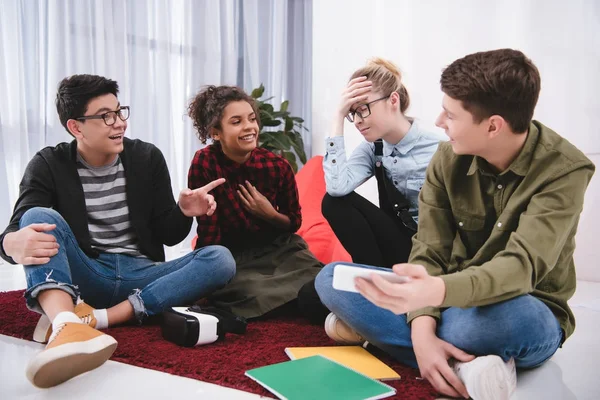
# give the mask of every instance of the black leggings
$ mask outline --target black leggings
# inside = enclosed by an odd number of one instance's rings
[[[352,257],[353,262],[357,263],[391,268],[394,264],[407,262],[412,246],[412,233],[403,226],[379,208],[354,192],[346,196],[336,198],[326,194],[322,203],[322,213],[328,221],[339,240]],[[315,324],[322,324],[330,311],[322,304],[315,289],[314,280],[304,285],[300,290],[298,297],[298,306],[302,314]]]
[[[395,219],[357,193],[353,192],[345,196],[335,197],[326,194],[322,203],[322,212],[336,235],[355,263],[386,267],[391,268],[394,264],[407,262],[412,246],[412,232],[405,228],[400,221]]]

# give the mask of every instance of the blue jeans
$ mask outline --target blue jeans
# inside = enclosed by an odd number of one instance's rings
[[[108,308],[128,299],[133,307],[136,319],[140,322],[146,317],[158,314],[172,306],[187,305],[226,285],[235,276],[235,261],[229,250],[222,246],[209,246],[201,248],[175,260],[167,262],[155,262],[147,258],[116,254],[103,253],[97,258],[91,258],[82,251],[70,227],[58,212],[51,209],[38,207],[30,209],[21,217],[20,228],[36,223],[56,224],[56,228],[48,233],[54,236],[60,246],[59,251],[47,264],[24,266],[28,288],[25,293],[28,308],[39,313],[44,313],[36,298],[42,290],[59,289],[69,293],[74,301],[80,296],[87,303],[96,308]]]
[[[517,366],[527,368],[538,366],[551,357],[560,346],[563,335],[557,319],[545,304],[531,295],[523,295],[509,300],[486,306],[467,308],[450,307],[442,311],[437,327],[437,336],[468,353],[478,356],[487,355],[498,355],[506,361],[514,357]],[[397,315],[388,310],[376,306],[360,294],[335,290],[332,286],[334,266],[339,263],[333,263],[324,267],[317,277],[315,286],[321,300],[330,310],[372,344],[388,353],[401,362],[414,368],[418,367],[412,345],[410,328],[405,315]],[[356,264],[356,266],[372,269],[383,269]]]

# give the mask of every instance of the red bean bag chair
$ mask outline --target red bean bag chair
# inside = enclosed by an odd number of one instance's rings
[[[315,156],[309,160],[296,175],[302,218],[302,222],[301,226],[297,232],[307,243],[311,251],[319,261],[326,264],[335,261],[343,261],[352,262],[351,257],[338,240],[327,221],[322,214],[321,209],[321,203],[326,191],[322,162],[323,156]],[[192,249],[195,248],[197,237],[192,240]]]

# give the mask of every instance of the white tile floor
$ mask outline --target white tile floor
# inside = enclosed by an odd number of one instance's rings
[[[65,398],[108,399],[142,398],[146,399],[181,398],[222,399],[259,399],[259,396],[207,383],[110,361],[98,369],[52,389],[44,390],[36,389],[25,378],[24,371],[27,361],[43,345],[0,335],[0,399],[60,399]],[[600,346],[597,334],[600,323],[600,283],[579,282],[577,292],[571,302],[577,319],[577,328],[574,334],[549,362],[534,371],[519,372],[518,387],[513,400],[543,399],[548,400],[595,400],[600,399],[600,383],[598,372],[600,368]],[[22,269],[0,262],[0,291],[22,289],[26,286]]]

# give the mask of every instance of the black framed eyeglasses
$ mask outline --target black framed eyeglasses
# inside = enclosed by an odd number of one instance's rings
[[[73,119],[78,120],[101,119],[103,119],[106,125],[110,126],[115,124],[117,120],[117,117],[123,121],[125,121],[129,118],[130,114],[130,106],[123,106],[115,111],[111,111],[98,115],[84,116]]]
[[[371,114],[370,105],[378,101],[386,99],[390,96],[389,95],[377,99],[359,106],[354,110],[350,110],[346,117],[347,118],[349,122],[354,122],[355,116],[356,115],[358,115],[361,119],[365,119],[367,117]]]

